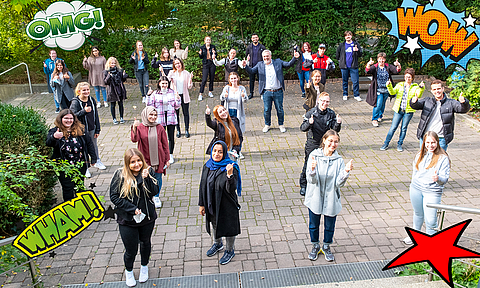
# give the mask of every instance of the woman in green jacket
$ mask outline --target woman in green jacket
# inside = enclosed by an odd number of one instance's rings
[[[409,123],[415,111],[409,104],[411,98],[416,95],[419,99],[421,97],[425,89],[423,81],[419,84],[413,83],[415,71],[412,67],[405,70],[405,77],[404,75],[405,82],[399,82],[394,88],[389,80],[387,83],[387,88],[390,95],[396,95],[396,99],[392,109],[395,111],[393,118],[392,123],[384,143],[380,150],[387,150],[390,142],[401,121],[402,123],[401,131],[397,145],[397,151],[402,152],[403,148],[402,147]]]

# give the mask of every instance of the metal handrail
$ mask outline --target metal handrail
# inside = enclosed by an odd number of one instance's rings
[[[0,73],[0,76],[18,67],[22,65],[25,65],[27,73],[29,84],[30,90],[30,94],[33,94],[33,92],[31,80],[29,72],[28,65],[25,63],[23,62],[7,70]]]
[[[11,269],[0,274],[0,276],[6,275],[5,274],[9,271],[11,271],[17,268],[25,265],[28,264],[31,278],[32,278],[32,285],[33,287],[37,287],[42,281],[41,279],[41,275],[37,275],[36,272],[35,261],[38,257],[31,258],[27,256],[27,261]],[[15,240],[17,236],[13,236],[5,239],[1,239],[0,242],[0,247],[11,244]]]
[[[443,229],[444,220],[446,211],[460,212],[463,213],[480,215],[480,209],[465,207],[455,206],[451,205],[437,204],[427,204],[426,207],[431,208],[438,209],[437,214],[438,212],[439,224],[437,230],[440,231]],[[429,274],[428,281],[433,281],[433,275],[439,276],[430,269],[426,272]],[[457,259],[453,259],[468,265],[479,268],[479,266],[469,262]],[[480,239],[464,236],[463,237],[477,241],[480,241]],[[456,283],[452,283],[457,287],[466,288],[466,287]],[[480,288],[480,280],[477,286]]]

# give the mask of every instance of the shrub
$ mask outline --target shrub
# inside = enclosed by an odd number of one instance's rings
[[[452,75],[447,78],[447,84],[449,87],[454,89],[450,94],[453,98],[457,98],[462,92],[464,97],[468,98],[472,107],[477,110],[480,109],[480,84],[479,80],[480,70],[480,61],[472,60],[468,66],[466,71],[461,69],[459,71],[455,71]]]

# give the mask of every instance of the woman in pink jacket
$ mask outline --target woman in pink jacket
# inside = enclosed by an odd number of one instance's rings
[[[173,70],[169,72],[168,77],[172,83],[172,87],[176,94],[180,95],[181,101],[181,106],[184,118],[185,128],[185,137],[188,138],[190,137],[189,128],[189,108],[190,98],[188,90],[193,87],[193,81],[192,83],[193,74],[192,74],[185,70],[184,64],[182,60],[177,57],[173,62]],[[177,129],[177,133],[176,137],[179,138],[181,137],[180,121],[179,114],[180,112],[178,107],[176,111],[178,120]]]

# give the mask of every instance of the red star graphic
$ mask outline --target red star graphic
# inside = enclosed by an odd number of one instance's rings
[[[480,258],[480,253],[462,247],[457,245],[460,238],[466,228],[472,220],[472,218],[449,227],[433,235],[429,235],[406,227],[407,232],[414,243],[414,245],[399,255],[382,269],[384,271],[396,267],[426,261],[435,271],[450,287],[454,288],[451,272],[451,267],[453,259],[458,258]]]

